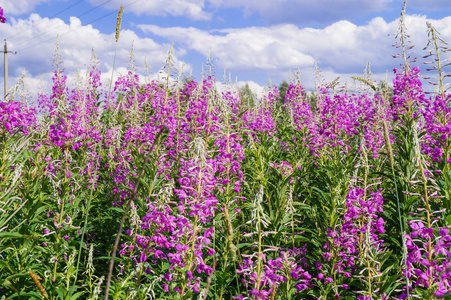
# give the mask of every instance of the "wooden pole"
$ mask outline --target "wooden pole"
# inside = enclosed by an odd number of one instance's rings
[[[4,53],[4,96],[6,100],[6,98],[8,94],[8,65],[7,54],[8,52],[7,47],[7,43],[5,38],[4,51],[0,51]],[[8,51],[14,54],[17,54],[17,52]]]
[[[6,99],[8,92],[8,69],[7,52],[8,54],[7,48],[7,44],[5,39],[4,50],[4,98]]]

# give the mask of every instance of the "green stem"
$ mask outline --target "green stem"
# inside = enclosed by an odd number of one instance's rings
[[[257,218],[258,225],[257,223],[258,229],[258,254],[257,273],[257,290],[260,291],[261,270],[261,258],[262,254],[261,247],[262,240],[261,227],[261,222],[259,212]]]
[[[113,81],[113,77],[114,73],[115,65],[117,50],[117,44],[118,44],[116,41],[115,46],[115,51],[114,55],[113,64],[111,75],[110,86],[109,85],[108,101],[112,100],[111,99],[111,92]]]
[[[86,210],[83,229],[81,233],[81,237],[77,262],[76,270],[75,274],[75,278],[73,286],[75,287],[75,286],[77,279],[78,272],[80,261],[83,243],[84,242],[84,238],[88,221],[87,221],[90,209],[94,187],[94,181],[97,176],[97,166],[94,173],[94,174],[92,186],[90,193],[90,197],[89,197],[87,205]]]

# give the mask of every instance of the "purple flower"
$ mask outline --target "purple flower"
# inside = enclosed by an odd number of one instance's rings
[[[169,281],[169,282],[173,280],[173,274],[171,273],[166,273],[164,276],[165,280]]]
[[[186,273],[188,280],[191,280],[193,277],[193,275],[191,271],[190,271],[186,272]]]
[[[443,281],[439,281],[438,284],[438,290],[435,292],[434,293],[435,296],[442,296],[446,293],[447,293],[448,290]]]
[[[15,101],[10,101],[8,102],[0,102],[0,134],[8,132],[12,133],[17,130],[26,135],[29,133],[29,129],[35,127],[36,123],[35,110],[27,108],[25,104]]]
[[[440,236],[444,237],[449,235],[449,231],[450,232],[448,228],[444,227],[446,228],[440,228],[439,232]]]
[[[382,234],[386,233],[385,232],[384,225],[385,222],[381,216],[376,222],[376,229]]]
[[[0,8],[0,21],[1,23],[5,23],[7,20],[3,15],[3,10],[1,6]]]

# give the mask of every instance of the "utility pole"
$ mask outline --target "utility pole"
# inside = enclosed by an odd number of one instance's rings
[[[4,53],[4,99],[6,99],[8,92],[8,66],[7,53],[10,52],[12,53],[12,51],[8,51],[7,48],[7,43],[5,38],[4,51],[0,51]],[[14,54],[17,54],[17,52],[14,52]]]

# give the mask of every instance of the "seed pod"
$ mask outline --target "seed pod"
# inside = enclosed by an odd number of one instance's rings
[[[115,38],[116,42],[118,42],[120,30],[122,18],[123,11],[123,7],[122,4],[118,12],[117,19],[117,23],[116,27]]]
[[[235,261],[236,257],[236,247],[233,242],[233,227],[230,218],[229,214],[228,209],[226,206],[224,209],[224,216],[226,221],[228,232],[228,237],[229,249],[232,255],[232,257]]]
[[[393,171],[394,165],[394,157],[389,136],[388,128],[385,120],[383,120],[384,139],[385,140],[386,150],[389,156],[391,168],[392,168]]]
[[[43,299],[48,299],[48,295],[44,288],[40,282],[38,276],[35,275],[31,269],[29,270],[29,274],[35,284],[43,297],[45,298]]]

